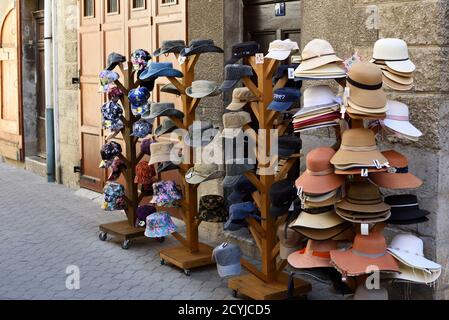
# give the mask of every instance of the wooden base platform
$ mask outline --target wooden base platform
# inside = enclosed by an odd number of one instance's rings
[[[106,241],[109,234],[119,239],[123,242],[122,245],[122,249],[129,249],[130,240],[144,237],[145,228],[139,228],[131,227],[127,221],[120,221],[118,222],[110,223],[108,224],[100,225],[99,228],[101,232],[99,236],[101,241]]]
[[[164,249],[160,251],[161,264],[165,264],[165,262],[172,264],[177,267],[184,270],[185,274],[189,276],[191,268],[192,269],[215,264],[212,259],[212,254],[213,248],[207,245],[199,243],[199,251],[195,253],[190,253],[188,248],[182,246]]]
[[[241,294],[256,300],[284,300],[288,298],[288,275],[284,273],[279,276],[278,281],[271,283],[267,283],[252,274],[249,274],[237,277],[231,278],[228,283],[228,287],[233,290],[235,295]],[[295,279],[295,287],[293,296],[298,297],[305,295],[311,290],[311,286],[309,283],[299,279]]]

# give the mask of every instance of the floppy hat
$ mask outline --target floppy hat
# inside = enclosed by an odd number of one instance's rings
[[[164,162],[171,161],[171,153],[174,147],[174,144],[170,142],[158,142],[151,144],[151,157],[149,163],[150,164],[152,164]]]
[[[235,112],[225,113],[223,116],[223,122],[224,128],[221,135],[225,138],[234,138],[238,136],[242,131],[242,127],[247,124],[251,123],[251,116],[248,112],[243,111]]]
[[[351,68],[347,77],[347,85],[350,91],[349,94],[349,100],[358,106],[375,109],[381,109],[386,106],[387,100],[385,93],[383,90],[383,80],[382,71],[377,67],[371,63],[367,62],[356,62]]]
[[[277,235],[279,239],[280,243],[280,259],[286,260],[289,256],[289,255],[298,250],[302,247],[300,242],[304,239],[300,234],[288,227],[288,224],[284,223],[279,226],[277,231]]]
[[[232,244],[228,243],[224,243],[214,249],[212,253],[212,258],[216,263],[219,276],[223,278],[232,276],[236,276],[240,275],[241,271],[241,265],[240,260],[242,256],[242,252],[239,246]]]
[[[152,214],[157,212],[157,210],[154,206],[148,205],[138,206],[137,210],[136,227],[145,227],[147,218]]]
[[[165,85],[159,90],[162,92],[172,94],[179,96],[181,95],[180,91],[171,83]]]
[[[385,202],[391,207],[391,211],[392,215],[388,221],[388,223],[393,224],[406,225],[424,222],[428,221],[427,216],[431,213],[428,211],[420,209],[419,204],[418,198],[414,195],[395,195],[393,196],[389,196],[385,198]]]
[[[203,182],[211,180],[218,179],[224,176],[224,172],[219,170],[218,165],[214,164],[196,164],[195,166],[188,170],[185,176],[186,182],[190,184],[194,184],[194,185],[203,183]]]
[[[370,273],[374,270],[369,270],[368,267],[377,267],[379,271],[388,272],[399,272],[399,267],[393,256],[388,253],[385,239],[382,232],[374,229],[367,235],[357,234],[354,239],[354,242],[351,248],[347,250],[331,250],[330,253],[332,266],[333,264],[339,272],[348,276],[357,276]]]
[[[252,92],[249,88],[243,87],[242,88],[238,88],[234,89],[232,97],[232,101],[227,108],[227,110],[233,111],[237,111],[243,108],[247,103],[255,101],[258,101],[258,99]]]
[[[363,283],[358,286],[356,291],[353,297],[353,300],[364,301],[385,301],[389,300],[388,296],[388,292],[385,288],[375,289],[367,289],[366,285]]]
[[[382,155],[378,149],[375,138],[375,134],[370,129],[360,128],[355,129],[350,129],[343,132],[342,137],[342,143],[340,148],[330,161],[334,165],[352,165],[373,166],[374,160],[376,160],[382,165],[388,164],[388,160]]]
[[[110,89],[111,91],[112,86],[116,80],[117,81],[120,77],[119,74],[113,71],[106,70],[102,70],[99,75],[100,81],[100,92],[107,93]]]
[[[133,181],[137,184],[142,184],[147,185],[152,183],[153,182],[153,178],[156,177],[156,173],[155,169],[153,165],[149,165],[148,161],[142,161],[136,165],[136,172],[135,181]]]
[[[351,223],[345,222],[334,227],[326,229],[316,229],[304,227],[294,227],[294,230],[305,236],[306,238],[318,241],[323,241],[333,239],[342,234],[351,227]]]
[[[146,67],[148,63],[152,58],[152,57],[149,52],[143,49],[137,49],[132,53],[131,58],[131,62],[135,71],[141,71]]]
[[[249,164],[249,159],[239,159],[234,161],[234,163],[230,164],[226,164],[226,175],[222,183],[224,188],[234,187],[242,175],[246,173],[255,169],[255,165],[253,164]]]
[[[112,53],[108,55],[108,65],[106,69],[110,71],[111,71],[117,66],[121,63],[125,62],[126,61],[126,57],[123,56],[123,55],[113,52]]]
[[[400,274],[389,274],[383,277],[387,278],[391,278],[397,280],[402,280],[408,282],[416,283],[421,284],[425,284],[429,285],[437,281],[441,275],[442,269],[429,270],[419,269],[413,268],[405,264],[400,261],[397,261],[399,268]]]
[[[412,125],[410,122],[409,108],[406,104],[396,101],[388,101],[388,105],[389,109],[386,114],[386,119],[382,121],[382,124],[387,127],[396,132],[409,136],[418,138],[422,136],[422,132]]]
[[[113,87],[108,90],[108,100],[109,98],[110,102],[117,103],[124,97],[124,93],[123,92],[120,88],[116,87]]]
[[[173,64],[170,62],[153,62],[148,65],[148,67],[140,74],[139,78],[140,80],[145,81],[151,80],[160,77],[171,77],[182,78],[183,76],[182,72],[173,68]]]
[[[301,59],[301,63],[297,70],[298,71],[304,71],[311,70],[324,65],[334,62],[342,62],[342,60],[336,56],[335,52],[330,43],[324,40],[320,39],[312,39],[304,48],[302,52]]]
[[[260,52],[260,44],[255,41],[248,41],[250,42],[245,42],[237,44],[232,47],[232,57],[226,63],[226,65],[230,64],[234,64],[240,60],[242,58],[252,56]]]
[[[277,60],[282,61],[286,59],[290,56],[293,51],[298,51],[299,47],[297,43],[289,39],[285,39],[287,40],[274,40],[274,41],[270,43],[268,53],[265,57],[265,58],[269,58]]]
[[[295,136],[282,136],[278,138],[278,153],[279,157],[284,158],[290,158],[292,155],[300,153],[300,151],[302,147],[302,141],[299,137]]]
[[[246,224],[245,218],[253,218],[259,221],[262,220],[258,214],[258,209],[253,202],[243,202],[245,203],[234,204],[230,206],[229,211],[229,218],[224,225],[224,230],[231,231],[236,231],[247,225]]]
[[[330,204],[330,206],[318,208],[304,208],[298,217],[290,226],[292,228],[301,227],[299,228],[322,229],[329,229],[345,223],[345,220],[341,219],[335,212],[334,206]]]
[[[199,99],[202,98],[209,96],[215,96],[220,94],[221,92],[218,85],[215,81],[199,80],[192,82],[192,86],[187,88],[186,90],[186,94],[190,97]]]
[[[165,162],[159,163],[159,164],[156,170],[158,174],[162,174],[161,173],[173,170],[176,170],[180,168],[172,162],[170,161]]]
[[[183,49],[180,54],[182,56],[189,56],[202,53],[224,53],[223,49],[222,49],[215,45],[214,41],[210,39],[206,39],[204,40],[194,40],[190,41],[189,46]]]
[[[245,77],[252,77],[253,75],[253,70],[250,66],[237,64],[231,64],[225,66],[225,79],[221,86],[220,85],[220,90],[225,92],[229,91],[234,88],[241,79]]]
[[[156,136],[160,136],[167,133],[170,133],[177,129],[177,127],[175,123],[170,119],[165,119],[161,125],[155,129],[155,134]]]
[[[180,119],[184,119],[184,113],[181,111],[176,109],[174,104],[172,103],[153,103],[151,106],[150,112],[149,119],[155,119],[155,118],[164,116],[173,117]]]
[[[416,67],[409,59],[409,54],[407,44],[406,42],[400,39],[390,38],[386,38],[384,39],[380,39],[375,43],[373,53],[373,60],[380,60],[384,61],[387,66],[392,69],[396,71],[406,73],[410,73],[415,71]]]
[[[168,212],[157,212],[148,216],[146,221],[146,225],[145,236],[151,238],[161,238],[166,237],[177,231],[177,226],[175,225]]]
[[[288,262],[293,268],[300,269],[323,268],[331,267],[330,251],[337,249],[337,241],[332,240],[322,241],[309,240],[305,249],[295,252],[289,255]]]
[[[363,213],[336,208],[336,212],[340,217],[349,222],[359,224],[373,224],[383,222],[389,219],[392,213],[389,211],[370,213]]]
[[[228,218],[228,213],[225,207],[225,201],[223,196],[217,195],[205,195],[200,198],[198,219],[201,221],[212,222],[216,223],[225,222]]]
[[[274,91],[273,100],[268,107],[268,110],[281,111],[286,111],[292,107],[295,103],[299,104],[301,95],[300,90],[293,88],[281,88]]]
[[[219,129],[213,127],[213,124],[209,121],[195,121],[188,129],[188,134],[184,136],[184,141],[186,145],[193,147],[198,147],[205,146],[212,142],[219,132]]]
[[[270,214],[275,217],[278,217],[287,213],[292,204],[297,197],[297,196],[293,181],[287,180],[283,180],[276,182],[271,186],[269,194],[270,198]]]
[[[388,172],[374,173],[369,177],[372,182],[378,186],[383,188],[390,189],[414,189],[418,188],[423,184],[422,180],[421,180],[409,172],[409,163],[407,158],[401,154],[395,151],[391,150],[382,152],[383,155],[387,158],[391,168],[388,168]]]
[[[358,182],[353,182],[348,189],[346,197],[341,201],[337,203],[337,208],[340,209],[354,212],[365,213],[365,214],[386,212],[390,210],[390,205],[385,204],[380,193],[379,188],[369,182],[365,181],[360,181]]]
[[[152,53],[154,57],[158,57],[165,54],[172,53],[180,53],[186,46],[186,44],[184,40],[164,40],[166,41],[162,41],[161,45],[162,46]]]

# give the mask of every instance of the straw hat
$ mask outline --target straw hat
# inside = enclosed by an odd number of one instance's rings
[[[293,268],[300,269],[320,268],[331,267],[330,261],[330,251],[337,249],[337,241],[330,240],[324,241],[319,241],[309,240],[305,249],[290,254],[288,258],[288,262]]]
[[[344,220],[337,215],[333,206],[328,207],[318,208],[308,208],[303,210],[298,217],[290,226],[291,228],[300,227],[316,229],[329,229],[344,223]]]
[[[403,103],[397,101],[393,101],[389,100],[388,102],[389,109],[386,115],[386,119],[381,123],[385,126],[394,131],[407,136],[412,137],[418,138],[422,136],[422,132],[410,123],[410,118],[409,109],[407,105]]]
[[[304,48],[301,56],[302,60],[300,65],[296,71],[300,72],[314,69],[327,64],[334,62],[342,62],[342,60],[336,56],[335,51],[329,42],[325,40],[319,39],[312,39]]]
[[[350,223],[345,222],[334,227],[326,229],[316,229],[304,227],[294,227],[294,230],[305,236],[307,238],[312,239],[318,241],[322,241],[332,239],[342,234],[351,227]]]
[[[378,187],[370,183],[365,181],[355,182],[350,185],[346,198],[345,198],[337,204],[337,208],[348,211],[370,214],[371,213],[381,213],[386,212],[390,210],[390,206],[384,203]]]

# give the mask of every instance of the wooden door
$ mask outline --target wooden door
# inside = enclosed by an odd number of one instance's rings
[[[46,158],[46,130],[45,119],[46,115],[45,96],[45,63],[44,40],[44,11],[42,10],[34,12],[36,32],[36,41],[37,45],[36,60],[37,84],[36,99],[37,97],[37,155],[42,158]]]
[[[14,7],[15,2],[10,0],[2,2],[0,16],[0,155],[15,160],[19,161],[23,160],[23,144],[22,125],[21,90],[20,67],[21,56],[20,35],[20,26],[17,12],[18,8]]]

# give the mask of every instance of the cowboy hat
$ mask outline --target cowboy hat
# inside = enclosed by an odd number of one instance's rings
[[[427,217],[431,212],[419,208],[419,202],[417,196],[404,194],[405,195],[397,195],[389,196],[385,198],[385,203],[391,206],[391,211],[392,215],[388,221],[388,223],[392,224],[405,225],[414,224],[428,221]]]

